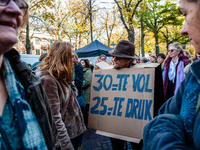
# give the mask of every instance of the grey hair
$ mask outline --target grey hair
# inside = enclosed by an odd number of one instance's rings
[[[139,60],[142,61],[145,63],[149,61],[148,60],[146,57],[143,57]]]
[[[98,57],[101,59],[101,57],[105,57],[107,60],[107,56],[103,54]]]
[[[172,46],[174,46],[176,49],[177,50],[181,52],[182,53],[183,53],[183,49],[179,42],[176,42],[171,44],[170,43],[169,47]]]

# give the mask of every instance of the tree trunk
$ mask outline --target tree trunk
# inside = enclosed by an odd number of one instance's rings
[[[26,53],[29,54],[30,54],[30,46],[29,33],[29,23],[27,23],[26,28],[26,47],[25,45],[26,49]]]
[[[82,38],[82,34],[80,32],[79,36],[78,49],[81,47]]]
[[[128,38],[130,42],[134,43],[135,41],[135,36],[134,29],[133,27],[131,31],[131,29],[127,30],[128,34]]]
[[[92,19],[92,0],[88,1],[90,2],[90,8],[89,12],[90,18],[90,24],[91,38],[91,42],[93,42],[93,32]]]
[[[158,36],[158,32],[156,27],[154,30],[155,41],[156,55],[160,54],[159,53],[159,49]]]
[[[166,29],[166,47],[168,51],[169,45],[169,34],[167,26]]]
[[[145,55],[144,46],[144,36],[145,36],[144,32],[143,19],[142,17],[141,20],[141,47],[142,57],[146,56]]]
[[[108,37],[108,39],[107,46],[110,47],[110,37]]]
[[[75,49],[77,50],[78,48],[78,36],[76,32],[75,41],[76,45]]]

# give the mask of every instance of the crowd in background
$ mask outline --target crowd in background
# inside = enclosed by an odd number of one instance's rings
[[[169,45],[169,51],[168,49],[166,56],[164,53],[160,53],[156,56],[153,55],[149,57],[151,58],[143,57],[135,60],[136,65],[137,64],[144,63],[160,63],[163,77],[164,92],[165,96],[165,100],[166,100],[176,94],[177,90],[188,71],[190,66],[193,62],[199,58],[199,55],[195,53],[195,54],[193,57],[188,50],[183,49],[180,43],[178,42],[176,42]],[[97,58],[95,63],[97,64],[102,61],[105,61],[106,63],[106,55],[101,55],[101,56]],[[108,64],[113,65],[115,63],[113,59],[113,56],[111,56],[111,61],[107,62]],[[95,66],[94,70],[100,70],[101,68],[96,65]]]
[[[115,66],[116,61],[121,58],[111,56],[111,60],[107,63],[107,56],[103,54],[99,56],[96,61],[94,66],[88,59],[81,59],[79,63],[78,56],[75,51],[69,43],[56,42],[52,45],[48,54],[44,54],[39,58],[39,62],[37,62],[30,67],[35,73],[36,75],[40,76],[43,85],[48,97],[48,93],[50,93],[49,99],[52,100],[52,91],[49,91],[50,84],[50,80],[53,80],[53,78],[57,78],[58,74],[62,75],[62,73],[58,71],[57,75],[54,77],[53,73],[44,73],[44,71],[51,70],[57,68],[55,65],[52,69],[53,62],[48,62],[48,58],[53,60],[55,59],[58,64],[62,62],[58,62],[58,56],[62,60],[60,54],[64,52],[59,52],[60,47],[54,48],[55,44],[59,45],[63,44],[69,48],[71,48],[72,53],[72,57],[73,67],[73,77],[71,77],[65,73],[63,75],[63,82],[67,80],[73,92],[76,98],[79,105],[81,111],[79,111],[79,117],[83,116],[83,120],[84,124],[80,125],[79,130],[82,125],[83,127],[80,133],[75,136],[70,135],[70,131],[66,131],[66,136],[69,136],[68,141],[65,142],[65,146],[70,148],[74,147],[74,149],[82,149],[82,134],[84,130],[84,125],[88,130],[88,120],[90,99],[90,95],[92,79],[92,74],[93,70],[99,70],[103,69],[98,66],[98,62],[105,62],[110,65]],[[149,64],[150,63],[160,63],[161,71],[163,77],[164,95],[166,100],[175,95],[180,85],[186,74],[187,74],[192,63],[200,57],[199,55],[195,53],[195,57],[191,55],[188,50],[183,49],[180,43],[176,42],[169,45],[169,49],[166,56],[164,53],[160,53],[156,56],[150,56],[150,58],[142,57],[143,58],[134,59],[133,63],[136,64],[145,63]],[[51,108],[55,111],[55,100],[51,105],[51,101],[50,104]],[[61,143],[56,143],[56,147],[62,147]],[[57,53],[53,58],[53,50]],[[51,78],[48,82],[48,77],[46,77],[47,74]],[[66,76],[69,76],[71,80],[68,81]],[[64,132],[63,131],[63,127],[61,127],[60,131]],[[65,66],[66,68],[70,68],[70,66]],[[78,122],[74,122],[73,126]],[[66,128],[69,125],[65,124]],[[115,140],[111,139],[112,143]],[[69,53],[65,55],[68,57]],[[58,90],[53,89],[54,92]],[[58,112],[55,114],[57,117]],[[64,118],[60,119],[64,121]],[[53,101],[55,98],[53,96]],[[52,114],[54,117],[54,112]],[[78,120],[81,122],[81,119]],[[61,68],[58,70],[62,70]],[[75,107],[72,108],[75,109]],[[55,122],[58,123],[58,121]],[[72,130],[72,128],[69,129]]]

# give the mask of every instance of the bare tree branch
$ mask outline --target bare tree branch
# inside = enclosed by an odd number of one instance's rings
[[[30,17],[35,18],[41,21],[46,27],[48,32],[50,31],[50,30],[46,23],[45,24],[45,20],[44,22],[41,18],[37,17],[39,16],[29,15]]]
[[[132,14],[132,18],[133,18],[137,8],[142,1],[143,0],[139,0],[135,6]]]
[[[128,6],[129,9],[131,6],[130,7],[132,0],[130,0]]]
[[[127,26],[123,16],[122,9],[119,5],[118,1],[116,0],[114,0],[118,7],[120,14],[121,19],[127,31],[128,30],[129,30],[128,26]]]

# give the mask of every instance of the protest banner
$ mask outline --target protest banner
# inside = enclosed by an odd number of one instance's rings
[[[104,135],[112,137],[129,141],[134,141],[133,138],[142,139],[143,129],[147,122],[149,121],[156,115],[159,108],[164,102],[163,84],[162,79],[161,66],[156,63],[152,64],[141,64],[136,65],[131,68],[124,68],[119,70],[113,69],[109,69],[95,70],[93,74],[90,100],[89,123],[89,127],[103,132],[101,134],[105,133]]]

